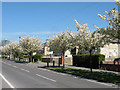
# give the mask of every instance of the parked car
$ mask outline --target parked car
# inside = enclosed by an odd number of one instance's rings
[[[120,59],[120,58],[115,58],[114,61],[114,66],[117,61],[119,65]]]

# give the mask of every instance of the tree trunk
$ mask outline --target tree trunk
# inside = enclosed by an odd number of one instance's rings
[[[62,53],[63,59],[63,68],[65,68],[65,60],[64,56],[65,52]]]
[[[19,60],[20,62],[20,58],[19,56]]]
[[[30,54],[29,62],[32,62],[32,52],[30,52],[30,53],[29,56]]]
[[[15,61],[15,57],[14,55],[14,59]]]
[[[92,50],[90,50],[90,70],[92,74],[92,61],[91,57],[92,53]]]

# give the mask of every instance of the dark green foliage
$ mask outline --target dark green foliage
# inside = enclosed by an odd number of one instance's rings
[[[73,58],[73,64],[74,66],[78,66],[83,67],[90,68],[90,55],[89,54],[86,54],[82,55],[74,55]],[[92,68],[96,69],[100,68],[100,62],[105,60],[105,55],[99,54],[93,54],[95,55],[91,55],[92,64]]]
[[[41,54],[37,54],[32,56],[33,57],[37,57],[37,59],[41,61],[43,56],[45,56]]]
[[[6,56],[2,56],[0,57],[4,59],[5,57]]]
[[[24,58],[29,58],[31,56],[24,56]]]
[[[14,56],[13,54],[14,58],[23,57],[23,54],[14,54]]]

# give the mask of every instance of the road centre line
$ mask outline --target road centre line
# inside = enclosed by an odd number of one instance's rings
[[[7,64],[10,65],[12,64]]]
[[[1,61],[4,63],[6,62]]]
[[[7,84],[12,88],[14,88],[14,86],[3,76],[0,72],[0,75]]]
[[[38,76],[51,81],[56,82],[56,80],[51,79],[41,75],[37,74],[36,75]]]
[[[13,67],[18,68],[17,66],[13,66]]]
[[[38,68],[36,69],[45,70],[46,72],[47,69]]]
[[[31,72],[29,71],[24,69],[20,69],[27,72]]]

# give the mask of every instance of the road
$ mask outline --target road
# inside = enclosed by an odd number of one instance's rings
[[[45,69],[33,67],[29,65],[25,64],[17,63],[12,62],[14,61],[5,60],[1,60],[0,58],[0,60],[2,64],[2,77],[3,75],[5,79],[15,88],[112,88],[112,84],[107,84],[98,82],[91,80],[81,78],[77,77],[67,74],[61,73],[57,73],[57,72]],[[8,88],[11,86],[3,80],[3,82],[2,87],[4,88]],[[9,85],[6,85],[7,84]]]

